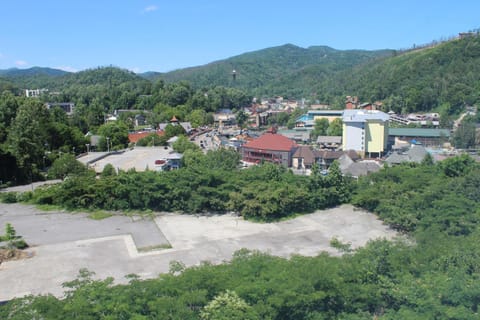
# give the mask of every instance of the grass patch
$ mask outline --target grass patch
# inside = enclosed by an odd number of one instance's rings
[[[61,206],[46,204],[38,204],[40,205],[35,205],[36,208],[43,211],[64,211],[64,207],[63,209]]]
[[[139,252],[145,252],[157,250],[164,249],[171,249],[172,247],[172,245],[168,243],[166,244],[155,245],[139,248],[138,249]]]
[[[344,253],[350,253],[354,250],[351,247],[351,243],[345,243],[339,240],[338,238],[334,237],[330,240],[330,246]]]
[[[89,213],[88,214],[88,218],[95,220],[102,220],[110,217],[114,215],[108,212],[102,211],[94,211]]]

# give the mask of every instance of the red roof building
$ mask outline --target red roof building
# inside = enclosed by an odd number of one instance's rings
[[[289,139],[282,135],[276,134],[276,130],[269,130],[268,132],[256,139],[248,142],[242,146],[242,160],[246,162],[257,163],[264,161],[285,165],[286,167],[290,167],[292,162],[292,156],[298,146],[294,141]]]
[[[161,136],[163,135],[163,131],[161,130],[157,130],[155,131],[145,131],[141,132],[129,133],[128,138],[130,143],[137,143],[138,141],[139,140],[150,135],[150,134],[155,133],[159,136]]]

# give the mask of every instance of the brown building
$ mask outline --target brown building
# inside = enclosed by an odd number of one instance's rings
[[[242,160],[251,163],[260,163],[261,161],[265,161],[280,164],[290,168],[292,162],[292,158],[293,154],[297,148],[297,144],[293,141],[280,134],[276,134],[276,129],[272,128],[258,138],[249,142],[242,146]]]

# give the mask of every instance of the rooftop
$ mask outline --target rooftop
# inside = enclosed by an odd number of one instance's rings
[[[282,135],[273,133],[265,133],[257,139],[250,141],[243,146],[245,148],[250,148],[267,150],[282,151],[291,151],[295,146],[296,148],[296,143]]]
[[[389,120],[389,115],[383,112],[376,110],[369,110],[351,109],[347,109],[343,111],[343,116],[342,118],[343,122],[365,122],[374,120],[379,121],[385,121],[385,122]]]
[[[450,130],[448,129],[423,128],[422,128],[389,128],[389,135],[394,136],[399,136],[420,137],[450,137]]]

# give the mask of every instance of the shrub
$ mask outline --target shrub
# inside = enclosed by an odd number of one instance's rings
[[[17,192],[3,192],[5,193],[0,193],[0,202],[5,203],[16,203],[17,201]]]

